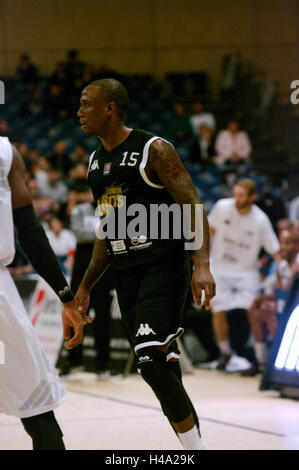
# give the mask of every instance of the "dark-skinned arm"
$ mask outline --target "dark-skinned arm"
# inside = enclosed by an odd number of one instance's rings
[[[75,297],[78,305],[79,311],[81,314],[85,314],[88,308],[89,304],[89,299],[90,293],[93,287],[98,281],[107,269],[109,265],[109,261],[107,251],[107,245],[105,240],[97,239],[94,244],[92,256],[88,267],[80,284]]]
[[[182,206],[185,204],[190,204],[192,208],[191,213],[191,232],[196,227],[195,220],[198,205],[202,206],[202,202],[189,175],[172,145],[162,139],[158,139],[150,145],[148,161],[145,170],[149,179],[154,182],[160,183],[164,186],[175,201]],[[215,296],[215,283],[210,270],[209,248],[210,242],[210,232],[208,220],[204,208],[203,210],[203,237],[202,246],[198,249],[194,250],[191,256],[194,266],[194,268],[191,285],[193,297],[200,307],[201,303],[202,289],[205,293],[205,299],[204,304],[206,308],[210,308],[209,303],[211,299]]]
[[[25,176],[26,172],[23,160],[17,149],[12,145],[13,156],[11,168],[8,176],[9,186],[10,184],[14,224],[17,230],[20,244],[32,264],[38,273],[53,289],[64,304],[64,308],[62,314],[62,320],[64,331],[64,336],[66,339],[70,337],[70,327],[74,328],[74,336],[66,343],[66,347],[70,349],[80,344],[83,339],[83,323],[82,318],[78,311],[74,298],[70,291],[67,293],[69,289],[67,282],[60,268],[55,255],[50,245],[47,237],[34,212],[31,196],[25,182]]]

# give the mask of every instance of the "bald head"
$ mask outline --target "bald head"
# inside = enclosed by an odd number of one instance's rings
[[[107,78],[98,80],[91,82],[89,86],[94,86],[99,87],[103,100],[107,103],[114,102],[117,110],[117,112],[120,118],[123,119],[126,112],[128,108],[129,102],[129,98],[127,90],[119,81],[111,78]]]

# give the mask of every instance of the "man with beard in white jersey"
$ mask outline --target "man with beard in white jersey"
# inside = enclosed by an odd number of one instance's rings
[[[25,169],[23,159],[15,147],[10,144],[8,138],[0,137],[0,218],[1,222],[0,237],[0,340],[5,352],[4,364],[0,364],[0,412],[20,418],[25,429],[32,439],[34,450],[65,450],[63,435],[55,417],[53,410],[65,401],[66,395],[55,370],[50,364],[35,333],[15,285],[6,266],[12,262],[15,253],[14,238],[14,225],[17,231],[20,243],[38,274],[42,276],[57,294],[64,305],[62,317],[65,338],[70,338],[70,326],[74,331],[74,336],[65,343],[69,350],[82,342],[84,325],[88,320],[78,312],[74,297],[60,268],[43,229],[35,216],[29,191],[24,181]]]
[[[233,198],[220,199],[214,206],[209,215],[209,220],[211,236],[211,270],[217,285],[217,294],[211,301],[213,326],[221,354],[219,359],[208,366],[211,368],[215,368],[229,372],[239,372],[250,370],[255,359],[254,354],[248,347],[248,341],[250,337],[250,330],[247,312],[258,292],[261,281],[258,266],[259,251],[263,248],[279,263],[280,257],[279,253],[280,247],[279,242],[268,217],[254,202],[257,197],[257,189],[254,181],[248,178],[238,180],[233,189]]]

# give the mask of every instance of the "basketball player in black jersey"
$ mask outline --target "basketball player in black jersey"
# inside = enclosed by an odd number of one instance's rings
[[[215,294],[215,284],[209,268],[209,227],[205,212],[203,218],[203,244],[191,253],[185,250],[183,239],[164,239],[151,237],[149,227],[139,227],[139,236],[131,236],[125,231],[133,217],[125,219],[126,226],[121,222],[117,226],[116,234],[111,233],[105,238],[97,239],[95,243],[92,258],[76,294],[76,299],[83,316],[87,309],[90,291],[109,265],[113,271],[122,318],[129,341],[135,354],[141,375],[155,393],[165,414],[185,449],[195,450],[205,449],[199,428],[198,417],[182,383],[182,376],[178,360],[179,356],[176,340],[182,333],[182,314],[190,283],[194,299],[201,306],[202,290],[205,294],[205,307],[209,309],[209,303]],[[118,214],[123,208],[138,204],[149,210],[153,205],[177,203],[180,207],[187,204],[192,205],[191,228],[195,227],[196,207],[202,204],[190,177],[172,145],[160,137],[141,130],[127,128],[124,122],[124,115],[128,105],[128,92],[121,83],[113,79],[104,79],[93,82],[82,91],[78,113],[82,128],[86,134],[98,136],[102,143],[90,158],[88,180],[99,207],[100,216],[106,217],[110,205]],[[193,263],[192,274],[190,268],[190,255]],[[107,219],[109,223],[110,212]]]

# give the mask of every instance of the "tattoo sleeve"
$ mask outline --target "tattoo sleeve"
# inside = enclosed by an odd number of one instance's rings
[[[86,290],[90,291],[107,269],[109,265],[109,261],[107,251],[107,246],[105,240],[96,239],[93,250],[92,256],[89,265],[81,282],[81,286],[83,286]]]
[[[172,145],[160,139],[153,142],[150,147],[149,153],[148,164],[146,169],[151,173],[150,177],[157,178],[160,183],[166,188],[174,200],[180,205],[191,204],[191,230],[194,230],[195,224],[195,208],[197,204],[202,205],[202,202],[198,194],[190,176],[173,147]],[[209,262],[209,247],[210,239],[209,224],[205,210],[203,210],[203,243],[200,249],[194,251],[192,255],[192,259],[195,265]]]

